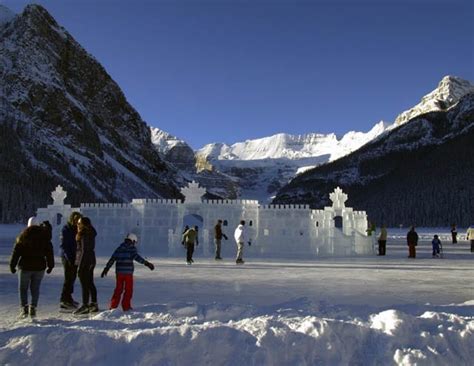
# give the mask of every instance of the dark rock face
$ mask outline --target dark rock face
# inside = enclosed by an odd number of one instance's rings
[[[280,190],[274,203],[308,203],[315,207],[322,207],[328,204],[328,194],[338,185],[349,194],[348,205],[368,212],[370,220],[388,225],[449,226],[452,222],[462,226],[471,225],[474,217],[474,94],[468,94],[447,111],[433,112],[420,116],[412,120],[364,146],[348,156],[313,169],[299,176]]]
[[[149,128],[129,103],[120,89],[100,64],[79,45],[51,16],[45,9],[37,5],[28,5],[24,12],[0,27],[0,130],[0,221],[7,222],[22,220],[50,202],[50,193],[58,183],[70,193],[67,201],[73,204],[90,201],[126,202],[135,197],[181,197],[176,184],[179,179],[162,159],[153,147]]]

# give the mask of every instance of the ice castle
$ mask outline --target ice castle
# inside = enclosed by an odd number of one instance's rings
[[[333,206],[318,210],[310,209],[308,205],[289,204],[285,205],[261,205],[256,200],[202,200],[206,190],[194,182],[181,189],[185,201],[174,199],[133,199],[131,203],[82,203],[78,209],[64,203],[67,194],[60,185],[52,192],[53,204],[37,210],[37,218],[42,221],[47,219],[52,223],[55,248],[57,249],[59,240],[60,230],[72,212],[77,211],[90,218],[98,233],[96,241],[97,252],[109,253],[120,243],[128,232],[133,232],[139,236],[140,251],[146,255],[163,256],[179,256],[184,254],[181,239],[183,229],[186,224],[199,226],[199,245],[196,252],[198,256],[213,258],[214,249],[213,230],[218,219],[223,220],[223,231],[229,238],[228,242],[223,241],[223,256],[230,257],[235,255],[235,244],[233,240],[233,233],[240,220],[245,220],[249,235],[252,240],[252,246],[245,249],[245,257],[313,258],[319,256],[345,256],[369,254],[373,252],[372,237],[367,236],[367,216],[365,211],[357,211],[345,206],[348,196],[338,187],[329,195]]]

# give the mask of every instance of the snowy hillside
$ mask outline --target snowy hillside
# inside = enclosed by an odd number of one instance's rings
[[[474,90],[474,86],[468,81],[452,76],[447,76],[442,79],[437,88],[425,96],[420,104],[398,116],[395,123],[391,124],[382,121],[378,123],[368,132],[349,132],[340,138],[333,134],[325,135],[321,134],[291,135],[283,133],[268,137],[236,143],[230,146],[222,143],[209,144],[197,151],[197,155],[208,162],[217,169],[235,178],[239,185],[242,196],[266,202],[297,175],[325,163],[337,160],[357,150],[366,144],[377,139],[402,124],[423,114],[439,111],[443,111],[454,105],[463,97]]]
[[[396,126],[403,124],[420,115],[431,112],[445,110],[457,103],[462,97],[470,93],[474,93],[474,85],[468,81],[454,76],[445,76],[440,82],[437,88],[422,98],[420,103],[408,110],[402,113],[396,118],[395,123]]]
[[[44,8],[38,5],[28,5],[22,13],[13,18],[1,7],[2,19],[8,20],[0,29],[0,145],[9,149],[0,149],[0,168],[2,172],[0,179],[0,221],[5,222],[19,220],[32,215],[37,207],[43,207],[48,203],[50,191],[59,183],[69,192],[68,202],[72,203],[104,201],[109,202],[128,202],[135,197],[180,197],[178,186],[183,183],[181,178],[162,160],[152,144],[149,128],[136,111],[127,101],[119,86],[115,83],[100,64],[78,44],[68,32],[58,24]]]
[[[405,224],[430,225],[448,225],[453,222],[462,225],[471,225],[474,211],[471,199],[474,195],[474,147],[472,143],[474,136],[474,92],[465,96],[456,104],[446,110],[421,115],[397,127],[351,154],[331,163],[323,165],[303,173],[279,191],[274,203],[301,203],[310,204],[314,207],[324,207],[327,203],[327,196],[334,186],[341,186],[350,198],[348,204],[354,207],[360,207],[367,211],[370,220],[391,225]]]
[[[387,256],[309,261],[305,260],[257,260],[246,256],[246,265],[238,267],[228,257],[219,263],[196,254],[194,266],[184,266],[184,258],[148,258],[157,266],[153,272],[140,265],[136,265],[133,301],[133,311],[125,313],[120,309],[106,310],[115,283],[113,272],[103,279],[98,276],[110,254],[99,257],[95,271],[99,305],[103,312],[92,316],[78,317],[58,312],[58,296],[63,278],[61,264],[43,278],[36,321],[18,321],[17,276],[9,273],[7,264],[0,268],[0,364],[5,365],[197,365],[256,365],[260,366],[329,365],[421,365],[449,365],[464,366],[471,365],[474,358],[474,326],[473,259],[465,240],[454,246],[444,241],[450,231],[419,232],[423,238],[418,247],[417,260],[406,259],[405,230],[401,239],[389,229]],[[445,255],[443,259],[431,259],[429,238],[435,233],[442,234]],[[0,227],[0,261],[7,262],[13,237],[2,237],[4,230]],[[74,294],[79,298],[80,288],[77,280]]]

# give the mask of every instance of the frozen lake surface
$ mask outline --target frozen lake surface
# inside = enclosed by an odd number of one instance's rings
[[[225,258],[221,263],[198,255],[193,266],[186,266],[183,258],[147,258],[157,266],[154,273],[137,263],[133,303],[134,311],[125,313],[120,310],[106,311],[86,319],[58,313],[58,301],[62,283],[62,269],[57,258],[57,268],[43,280],[37,321],[33,322],[16,322],[18,310],[17,278],[9,272],[8,261],[14,237],[22,227],[7,227],[0,228],[0,364],[48,364],[53,361],[57,365],[111,364],[138,365],[230,365],[375,365],[379,364],[470,365],[474,356],[474,254],[470,253],[467,240],[454,245],[447,241],[448,229],[418,229],[421,238],[416,259],[408,259],[405,241],[406,229],[390,229],[386,257],[374,256],[309,260],[247,258],[244,266],[236,266],[232,258]],[[102,280],[99,275],[108,257],[100,256],[96,271],[100,308],[106,309],[115,284],[113,272]],[[431,238],[435,232],[441,235],[444,246],[444,259],[431,259]],[[75,298],[80,301],[80,284],[76,282]]]

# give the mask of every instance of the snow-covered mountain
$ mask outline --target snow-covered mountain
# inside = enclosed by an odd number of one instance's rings
[[[281,133],[273,136],[236,143],[230,146],[222,143],[208,144],[196,152],[201,161],[206,161],[214,168],[234,178],[240,187],[240,195],[245,198],[256,199],[262,202],[269,202],[278,190],[298,174],[326,162],[335,160],[351,152],[380,135],[391,126],[381,120],[369,132],[348,132],[340,139],[334,134],[318,134],[314,133],[302,135],[293,135]]]
[[[22,220],[35,212],[36,207],[43,207],[49,203],[49,195],[57,184],[62,184],[69,194],[68,201],[74,204],[90,201],[125,202],[137,197],[180,197],[178,186],[184,183],[179,175],[165,163],[153,146],[149,127],[127,101],[119,86],[115,83],[100,64],[80,46],[66,30],[60,26],[44,8],[38,5],[28,5],[20,15],[14,15],[1,6],[0,47],[0,204],[0,221]]]
[[[334,186],[340,186],[349,196],[348,206],[360,207],[367,211],[370,219],[375,221],[379,225],[383,223],[390,225],[448,226],[454,222],[461,226],[471,225],[474,212],[472,201],[474,194],[474,113],[474,93],[469,93],[448,109],[422,114],[400,125],[349,155],[301,174],[278,192],[275,203],[306,203],[318,208],[328,204],[328,195]]]
[[[190,146],[184,141],[170,134],[155,127],[150,127],[153,144],[160,155],[166,162],[176,168],[176,173],[182,177],[184,181],[197,181],[202,186],[206,188],[208,198],[221,198],[236,199],[239,193],[239,188],[233,178],[218,171],[204,161],[199,160]]]
[[[252,160],[275,159],[285,159],[294,160],[318,157],[318,156],[327,155],[330,161],[337,159],[357,149],[361,146],[384,132],[389,125],[381,120],[369,131],[365,133],[352,131],[345,134],[342,138],[338,139],[335,134],[321,134],[313,133],[301,135],[293,135],[281,133],[268,137],[240,142],[234,144],[230,146],[225,144],[208,144],[198,151],[198,154],[205,157],[210,161],[219,160]]]
[[[314,133],[302,135],[291,135],[283,133],[268,137],[236,143],[230,146],[222,143],[208,144],[196,152],[203,162],[208,161],[212,166],[228,175],[236,178],[241,189],[241,195],[247,197],[266,202],[282,187],[296,176],[319,165],[337,160],[357,150],[366,144],[377,139],[407,121],[427,113],[445,110],[457,103],[461,98],[474,90],[474,86],[468,81],[452,76],[444,76],[437,88],[422,98],[421,103],[399,115],[394,123],[380,121],[368,132],[349,132],[339,138],[334,134],[320,134]]]
[[[395,126],[398,126],[409,121],[410,120],[426,113],[446,110],[458,102],[461,98],[469,93],[474,93],[474,85],[469,82],[458,77],[448,75],[441,80],[437,88],[422,98],[421,102],[408,110],[401,113],[395,120]]]

